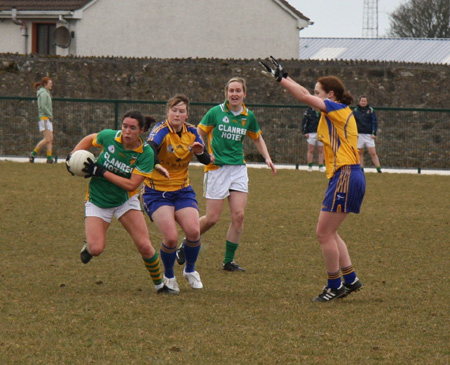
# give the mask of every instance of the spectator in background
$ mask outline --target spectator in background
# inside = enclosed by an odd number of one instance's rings
[[[369,105],[367,96],[359,96],[358,103],[353,112],[356,120],[358,131],[358,142],[357,146],[359,150],[361,168],[363,169],[364,165],[364,148],[368,148],[367,149],[374,165],[378,173],[382,172],[378,156],[377,155],[375,147],[375,142],[378,125],[377,118],[374,109]]]
[[[324,164],[324,160],[323,143],[317,140],[317,128],[320,118],[320,112],[317,111],[310,107],[308,107],[305,111],[302,124],[302,132],[307,139],[308,146],[307,153],[308,172],[313,171],[313,161],[314,151],[317,144],[318,155],[319,171],[324,173],[326,170]]]
[[[40,149],[46,146],[47,162],[51,164],[56,162],[52,157],[53,139],[53,125],[52,121],[53,117],[52,110],[52,99],[50,91],[53,85],[52,80],[48,77],[44,77],[41,82],[37,82],[33,84],[35,91],[37,88],[37,100],[39,116],[38,126],[39,124],[39,131],[43,133],[43,138],[36,146],[29,156],[29,162],[34,163],[35,158]]]

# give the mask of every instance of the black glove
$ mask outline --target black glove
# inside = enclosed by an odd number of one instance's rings
[[[73,176],[74,176],[74,172],[73,174],[72,171],[70,169],[70,165],[69,161],[72,155],[71,154],[70,152],[69,155],[66,157],[65,164],[67,171]]]
[[[262,72],[263,74],[264,75],[268,77],[273,78],[277,81],[280,82],[282,78],[286,78],[288,77],[288,73],[284,71],[282,67],[278,62],[276,59],[271,56],[270,57],[272,63],[273,63],[274,67],[273,69],[262,61],[259,62],[264,69]]]
[[[103,177],[105,173],[107,170],[106,168],[96,163],[90,158],[88,158],[86,163],[85,161],[84,164],[85,168],[82,169],[83,173],[84,172],[88,174],[84,178],[89,178],[93,176],[99,177]]]

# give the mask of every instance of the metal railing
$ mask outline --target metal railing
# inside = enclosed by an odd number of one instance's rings
[[[450,169],[450,109],[389,108],[385,107],[375,107],[379,125],[378,137],[376,141],[377,152],[382,166],[396,168],[442,169]],[[159,121],[166,117],[166,101],[82,99],[73,99],[53,98],[54,120],[54,153],[61,158],[66,156],[82,137],[106,128],[119,129],[121,115],[130,109],[137,109]],[[246,104],[255,114],[272,157],[277,164],[306,165],[306,141],[301,132],[301,123],[306,105],[266,105]],[[42,137],[37,128],[37,107],[36,98],[28,97],[0,97],[0,156],[11,156],[26,157]],[[201,103],[191,102],[189,122],[196,126],[208,109],[218,103]],[[262,160],[253,143],[247,138],[245,144],[247,162],[261,162]],[[369,156],[365,155],[366,166],[372,166]]]

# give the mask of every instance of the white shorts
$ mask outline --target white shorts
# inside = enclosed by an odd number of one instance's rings
[[[373,139],[371,134],[360,134],[358,135],[357,148],[360,149],[361,149],[365,147],[375,147],[375,140]]]
[[[225,165],[216,170],[209,171],[204,173],[203,196],[208,199],[215,199],[219,200],[224,199],[230,195],[230,191],[236,191],[248,193],[248,182],[247,165]]]
[[[42,132],[46,130],[51,131],[53,131],[53,125],[51,119],[47,119],[45,120],[40,120],[38,123],[39,127],[39,131]]]
[[[114,215],[118,220],[123,215],[130,210],[137,210],[142,211],[139,199],[137,194],[136,194],[120,206],[111,208],[101,208],[88,201],[85,204],[85,217],[96,217],[100,218],[106,222],[110,224]]]
[[[309,133],[308,132],[309,136],[307,139],[307,143],[311,145],[323,146],[323,143],[319,141],[318,141],[317,137],[317,133]]]

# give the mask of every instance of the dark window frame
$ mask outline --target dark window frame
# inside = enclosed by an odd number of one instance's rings
[[[37,54],[50,55],[56,55],[56,46],[53,38],[54,36],[54,32],[56,28],[56,22],[32,22],[32,36],[31,53]],[[39,44],[40,46],[40,31],[41,27],[47,27],[46,32],[46,38],[44,42],[47,45],[45,50],[40,49]]]

